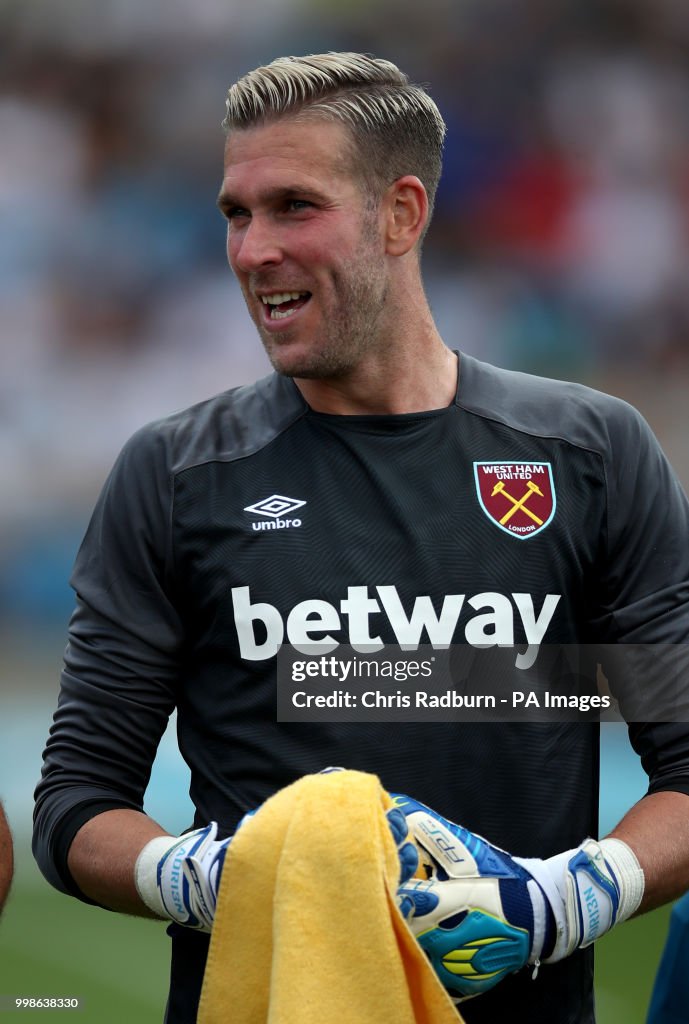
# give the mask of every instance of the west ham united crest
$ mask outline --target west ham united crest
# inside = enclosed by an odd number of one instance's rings
[[[556,504],[555,493],[551,464],[547,462],[474,462],[474,470],[478,500],[487,517],[499,528],[517,539],[529,539],[547,527],[554,517]]]

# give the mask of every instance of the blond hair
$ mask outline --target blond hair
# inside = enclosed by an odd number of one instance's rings
[[[424,185],[432,208],[441,172],[445,123],[436,105],[424,88],[410,82],[408,76],[391,62],[364,54],[329,52],[298,57],[282,57],[245,74],[228,91],[223,129],[229,133],[286,116],[319,116],[325,119],[341,121],[350,129],[355,151],[354,169],[378,198],[390,183],[407,174],[416,175]]]

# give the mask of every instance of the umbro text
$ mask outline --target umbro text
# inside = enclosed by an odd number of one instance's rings
[[[277,519],[256,521],[251,524],[253,529],[257,531],[284,529],[290,527],[300,527],[302,524],[302,520],[298,518],[293,519]]]

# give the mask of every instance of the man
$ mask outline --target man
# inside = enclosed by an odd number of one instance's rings
[[[437,332],[423,291],[419,256],[439,177],[444,125],[432,99],[390,63],[351,53],[284,59],[246,75],[229,91],[224,177],[218,203],[228,222],[228,257],[276,374],[143,429],[128,443],[104,488],[74,570],[77,596],[58,709],[37,794],[34,850],[44,873],[59,889],[116,910],[171,918],[173,946],[168,1022],[194,1020],[213,910],[226,842],[246,814],[295,778],[333,763],[377,773],[388,789],[412,796],[401,805],[434,875],[407,891],[403,908],[439,973],[444,965],[430,946],[454,914],[451,956],[466,956],[464,898],[428,837],[442,832],[448,847],[474,850],[476,871],[492,890],[476,913],[497,923],[517,949],[472,991],[457,977],[456,995],[483,993],[461,1005],[468,1024],[506,1019],[546,1024],[593,1022],[592,951],[578,949],[617,920],[665,901],[689,886],[689,729],[679,724],[634,725],[630,735],[651,777],[650,794],[631,810],[604,846],[582,844],[596,831],[597,726],[579,722],[471,723],[279,722],[275,715],[276,653],[281,643],[375,646],[415,633],[417,643],[434,643],[451,623],[454,642],[476,648],[537,640],[553,645],[687,642],[689,511],[680,487],[642,419],[624,404],[580,387],[504,372],[448,350]],[[181,749],[190,766],[196,831],[178,842],[142,812],[143,796],[157,743],[176,705]],[[577,933],[584,889],[597,871],[602,909]],[[414,803],[417,799],[501,846],[503,854]]]
[[[14,862],[12,837],[10,829],[2,804],[0,804],[0,913],[5,905],[9,892],[13,875]]]

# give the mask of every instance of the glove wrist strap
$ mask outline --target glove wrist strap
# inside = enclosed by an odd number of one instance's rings
[[[158,870],[160,862],[179,842],[179,838],[170,836],[159,836],[148,842],[139,853],[135,866],[134,875],[135,886],[142,901],[153,913],[162,918],[168,918],[169,914],[162,900],[159,885]]]
[[[616,923],[626,920],[639,908],[644,892],[645,880],[643,871],[636,856],[630,847],[621,840],[613,838],[605,838],[599,842],[604,858],[617,880],[620,892],[620,901],[616,919]]]
[[[635,912],[641,901],[644,889],[644,875],[635,855],[627,844],[617,839],[606,839],[599,841],[589,838],[577,848],[563,852],[544,861],[523,862],[537,880],[550,904],[555,923],[556,939],[552,951],[546,953],[545,962],[553,962],[568,956],[578,948],[585,948],[616,924],[625,920]]]

